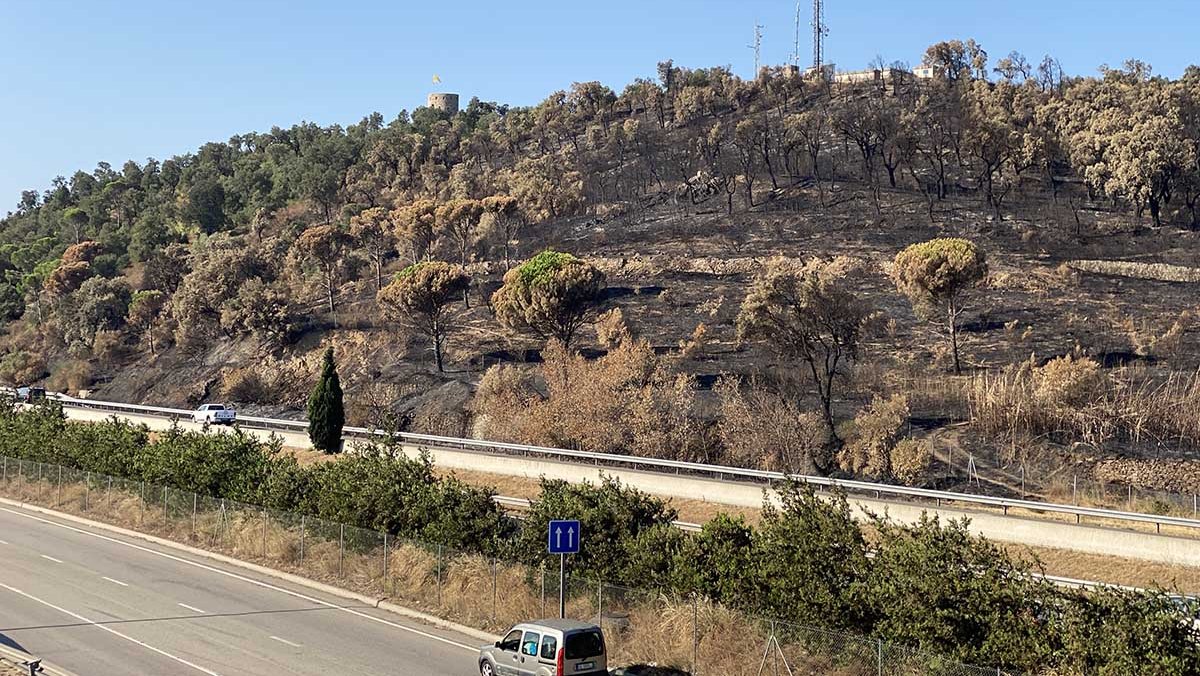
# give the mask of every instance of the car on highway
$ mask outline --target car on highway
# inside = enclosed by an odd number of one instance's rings
[[[203,404],[191,414],[193,422],[201,424],[233,424],[236,419],[236,411],[233,409],[222,404]]]
[[[23,386],[15,388],[15,398],[16,402],[29,403],[45,400],[47,394],[44,388],[32,386]]]
[[[545,619],[518,624],[512,627],[501,640],[481,648],[478,661],[481,676],[607,676],[606,646],[601,628],[595,624],[566,619]]]

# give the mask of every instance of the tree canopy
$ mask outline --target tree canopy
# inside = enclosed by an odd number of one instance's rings
[[[545,339],[555,338],[565,346],[569,346],[577,331],[592,315],[600,301],[605,281],[603,273],[592,265],[568,253],[545,250],[505,274],[503,286],[492,295],[492,305],[499,320],[512,329],[526,329]]]

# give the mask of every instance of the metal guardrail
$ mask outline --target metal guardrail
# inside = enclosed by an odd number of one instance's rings
[[[1085,517],[1155,525],[1157,533],[1165,526],[1200,529],[1200,519],[1143,513],[919,488],[807,475],[787,474],[780,472],[556,448],[399,432],[394,433],[361,427],[345,427],[342,433],[348,438],[368,439],[391,435],[406,444],[428,450],[451,449],[491,455],[515,455],[540,457],[548,460],[583,462],[599,466],[618,467],[642,471],[707,477],[719,480],[738,480],[768,485],[792,480],[824,488],[835,488],[851,493],[929,502],[941,507],[943,502],[972,504],[1001,509],[1006,516],[1010,508],[1073,515],[1078,523]],[[74,398],[57,394],[47,395],[69,407],[128,413],[175,420],[191,418],[192,411],[178,409]],[[238,415],[237,424],[244,427],[294,432],[306,430],[309,424],[299,421]]]

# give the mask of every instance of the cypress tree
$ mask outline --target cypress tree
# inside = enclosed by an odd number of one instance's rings
[[[343,395],[334,361],[332,346],[325,351],[321,375],[308,401],[309,437],[314,447],[328,453],[334,453],[340,450],[342,430],[344,423]]]

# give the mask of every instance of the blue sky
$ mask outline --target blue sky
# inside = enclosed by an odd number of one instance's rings
[[[105,160],[117,167],[127,159],[163,158],[239,133],[310,120],[322,124],[351,123],[376,110],[390,120],[399,110],[416,108],[433,88],[519,105],[532,104],[575,81],[600,80],[618,90],[635,77],[654,75],[656,62],[669,57],[684,66],[730,65],[742,76],[753,71],[752,36],[755,21],[764,25],[763,62],[784,63],[792,52],[794,2],[758,0],[532,0],[433,2],[373,0],[314,2],[303,0],[92,0],[86,4],[64,0],[0,0],[0,214],[15,206],[21,189],[45,189],[53,177]],[[1034,62],[1049,51],[1060,59],[1069,74],[1093,73],[1098,65],[1138,57],[1172,78],[1200,57],[1193,51],[1200,11],[1196,0],[1011,0],[1001,3],[972,0],[908,0],[904,2],[828,0],[828,60],[848,69],[863,66],[876,55],[917,63],[925,46],[940,39],[975,37],[995,60],[1016,48]],[[806,7],[800,53],[810,54]],[[435,72],[444,82],[431,85]]]

